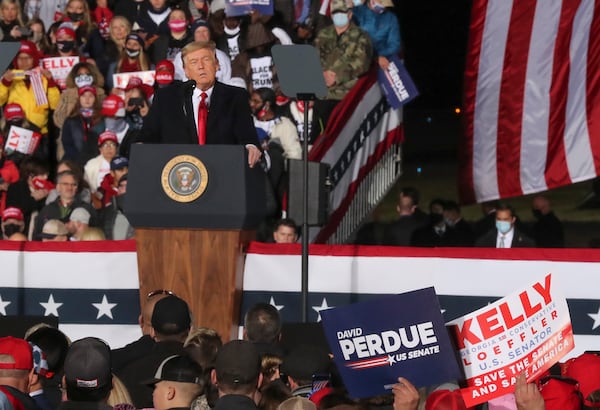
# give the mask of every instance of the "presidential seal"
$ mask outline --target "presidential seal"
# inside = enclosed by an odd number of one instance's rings
[[[204,164],[198,159],[190,155],[180,155],[173,158],[167,163],[163,169],[161,177],[162,186],[165,193],[174,201],[187,203],[195,200],[201,196],[206,189],[208,182],[208,173]]]

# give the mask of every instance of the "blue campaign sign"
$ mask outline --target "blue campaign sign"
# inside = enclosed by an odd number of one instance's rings
[[[419,290],[360,303],[335,308],[320,312],[325,333],[335,360],[345,384],[351,396],[357,398],[368,397],[387,393],[402,375],[417,387],[427,386],[461,378],[455,354],[448,335],[434,287]]]
[[[230,17],[249,15],[252,10],[256,10],[262,15],[273,15],[274,13],[273,0],[226,0],[225,4],[226,8],[226,15]]]
[[[397,56],[394,56],[389,59],[389,65],[387,70],[378,69],[378,80],[382,88],[391,107],[396,109],[417,97],[419,93],[412,79],[403,64]]]

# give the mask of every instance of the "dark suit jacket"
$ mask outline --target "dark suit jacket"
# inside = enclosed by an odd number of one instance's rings
[[[181,144],[198,144],[197,126],[193,111],[192,98],[193,87],[188,83],[175,82],[171,85],[157,91],[149,113],[145,118],[139,142],[148,143]],[[258,138],[254,126],[250,110],[248,93],[243,89],[216,82],[211,95],[207,123],[206,144],[253,144],[259,146]]]
[[[516,228],[514,228],[514,233],[511,248],[532,248],[536,247],[535,242]],[[497,239],[497,231],[498,230],[494,229],[489,231],[483,236],[477,239],[475,243],[475,247],[488,247],[495,248]]]

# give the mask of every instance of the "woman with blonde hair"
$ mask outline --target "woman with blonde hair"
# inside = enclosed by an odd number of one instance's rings
[[[0,28],[2,31],[3,36],[2,41],[17,41],[26,38],[21,31],[21,28],[24,27],[24,20],[22,16],[21,6],[18,0],[2,0],[0,4]]]
[[[125,47],[121,52],[120,57],[116,63],[111,64],[107,76],[107,84],[111,90],[114,86],[112,79],[112,74],[117,73],[123,73],[145,71],[152,69],[149,59],[145,51],[145,43],[142,37],[137,32],[131,32],[126,36]]]
[[[90,56],[95,62],[103,76],[107,78],[111,63],[116,63],[125,47],[126,37],[131,31],[131,23],[124,16],[114,16],[110,21],[108,31],[108,35],[103,35],[98,28],[92,31],[89,41],[85,47]]]

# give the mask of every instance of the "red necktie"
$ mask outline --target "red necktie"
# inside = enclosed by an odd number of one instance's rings
[[[208,111],[206,103],[207,94],[203,91],[201,95],[201,100],[198,109],[198,140],[200,145],[206,144],[206,128]]]

